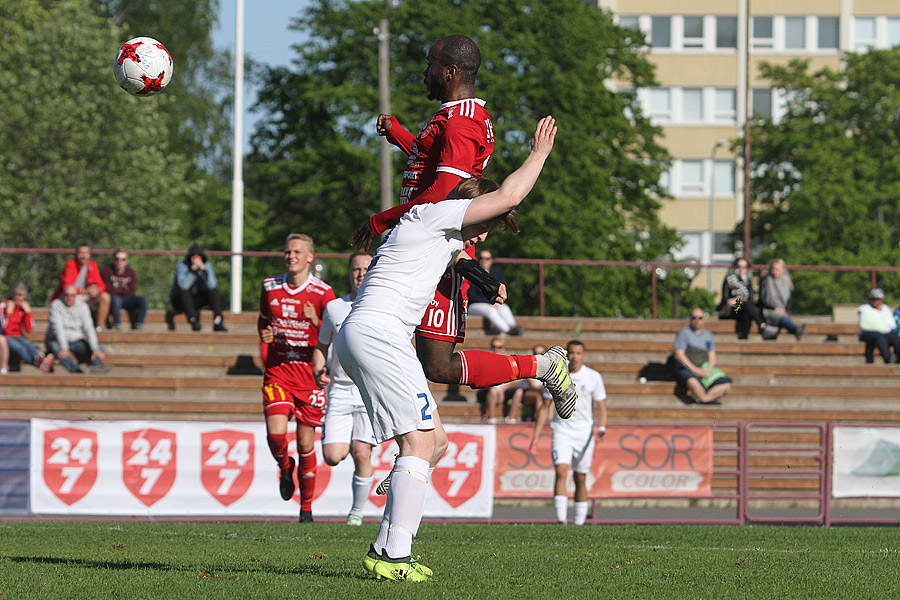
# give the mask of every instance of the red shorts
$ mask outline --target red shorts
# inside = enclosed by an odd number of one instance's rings
[[[264,411],[266,417],[280,414],[289,417],[293,416],[299,424],[315,427],[321,426],[324,418],[327,402],[325,391],[321,389],[289,391],[277,383],[271,383],[263,386],[262,390]]]
[[[468,282],[449,267],[443,275],[436,289],[434,297],[426,310],[421,323],[416,329],[416,333],[422,337],[456,343],[462,343],[465,339],[465,332]]]

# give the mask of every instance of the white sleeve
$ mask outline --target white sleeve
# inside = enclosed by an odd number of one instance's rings
[[[323,343],[329,345],[332,343],[335,330],[333,321],[332,312],[329,307],[334,300],[326,305],[318,334],[318,343]]]
[[[604,401],[607,397],[604,383],[601,375],[597,373],[595,385],[594,394],[593,400],[597,402]]]

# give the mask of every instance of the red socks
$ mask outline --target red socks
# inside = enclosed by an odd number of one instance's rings
[[[524,378],[532,378],[536,376],[537,360],[536,356],[530,355],[515,355],[509,356],[481,350],[467,350],[458,353],[462,364],[462,374],[460,382],[476,389],[494,386]]]
[[[267,434],[267,440],[270,451],[275,459],[280,469],[285,469],[288,465],[288,433],[282,434]]]
[[[300,507],[300,511],[310,511],[315,486],[316,468],[316,461],[315,450],[311,449],[308,453],[299,455],[298,480],[301,500]]]

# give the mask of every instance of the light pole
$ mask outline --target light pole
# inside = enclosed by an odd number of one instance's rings
[[[715,188],[716,166],[715,161],[717,150],[727,144],[727,140],[717,140],[714,145],[711,152],[711,166],[710,189],[709,212],[709,217],[708,264],[712,264],[715,245]],[[713,293],[713,286],[712,269],[710,268],[707,275],[707,292]]]

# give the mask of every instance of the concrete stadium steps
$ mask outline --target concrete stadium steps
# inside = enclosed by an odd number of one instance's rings
[[[716,336],[719,364],[736,383],[719,408],[685,405],[673,394],[674,382],[654,380],[670,352],[674,334],[687,322],[683,320],[545,318],[525,317],[519,319],[526,333],[518,337],[503,336],[507,353],[529,353],[533,344],[554,345],[577,337],[587,343],[587,363],[602,373],[607,384],[611,422],[739,422],[743,420],[834,420],[900,422],[900,410],[894,410],[900,391],[900,365],[864,364],[855,326],[831,323],[820,317],[797,318],[809,325],[802,342],[784,334],[777,341],[763,341],[757,333],[742,342],[735,338],[732,321],[710,320],[706,325]],[[173,333],[166,330],[163,311],[150,311],[144,331],[123,330],[102,332],[99,337],[113,371],[104,375],[70,375],[58,366],[54,374],[42,375],[29,365],[0,379],[0,417],[145,418],[252,420],[260,418],[260,375],[225,375],[241,355],[260,366],[255,312],[226,316],[227,333],[212,333],[208,311],[203,313],[204,330],[192,333],[181,316],[175,317],[179,328]],[[441,413],[448,422],[481,420],[474,390],[464,386],[459,389],[463,402],[441,401]],[[487,349],[489,337],[483,332],[480,319],[471,320],[464,349]],[[46,324],[46,309],[35,309],[37,330],[31,339],[41,341]],[[431,389],[439,402],[447,396],[449,386],[434,384]],[[640,385],[637,377],[649,366],[651,381]],[[825,342],[826,336],[837,336],[838,342]]]

